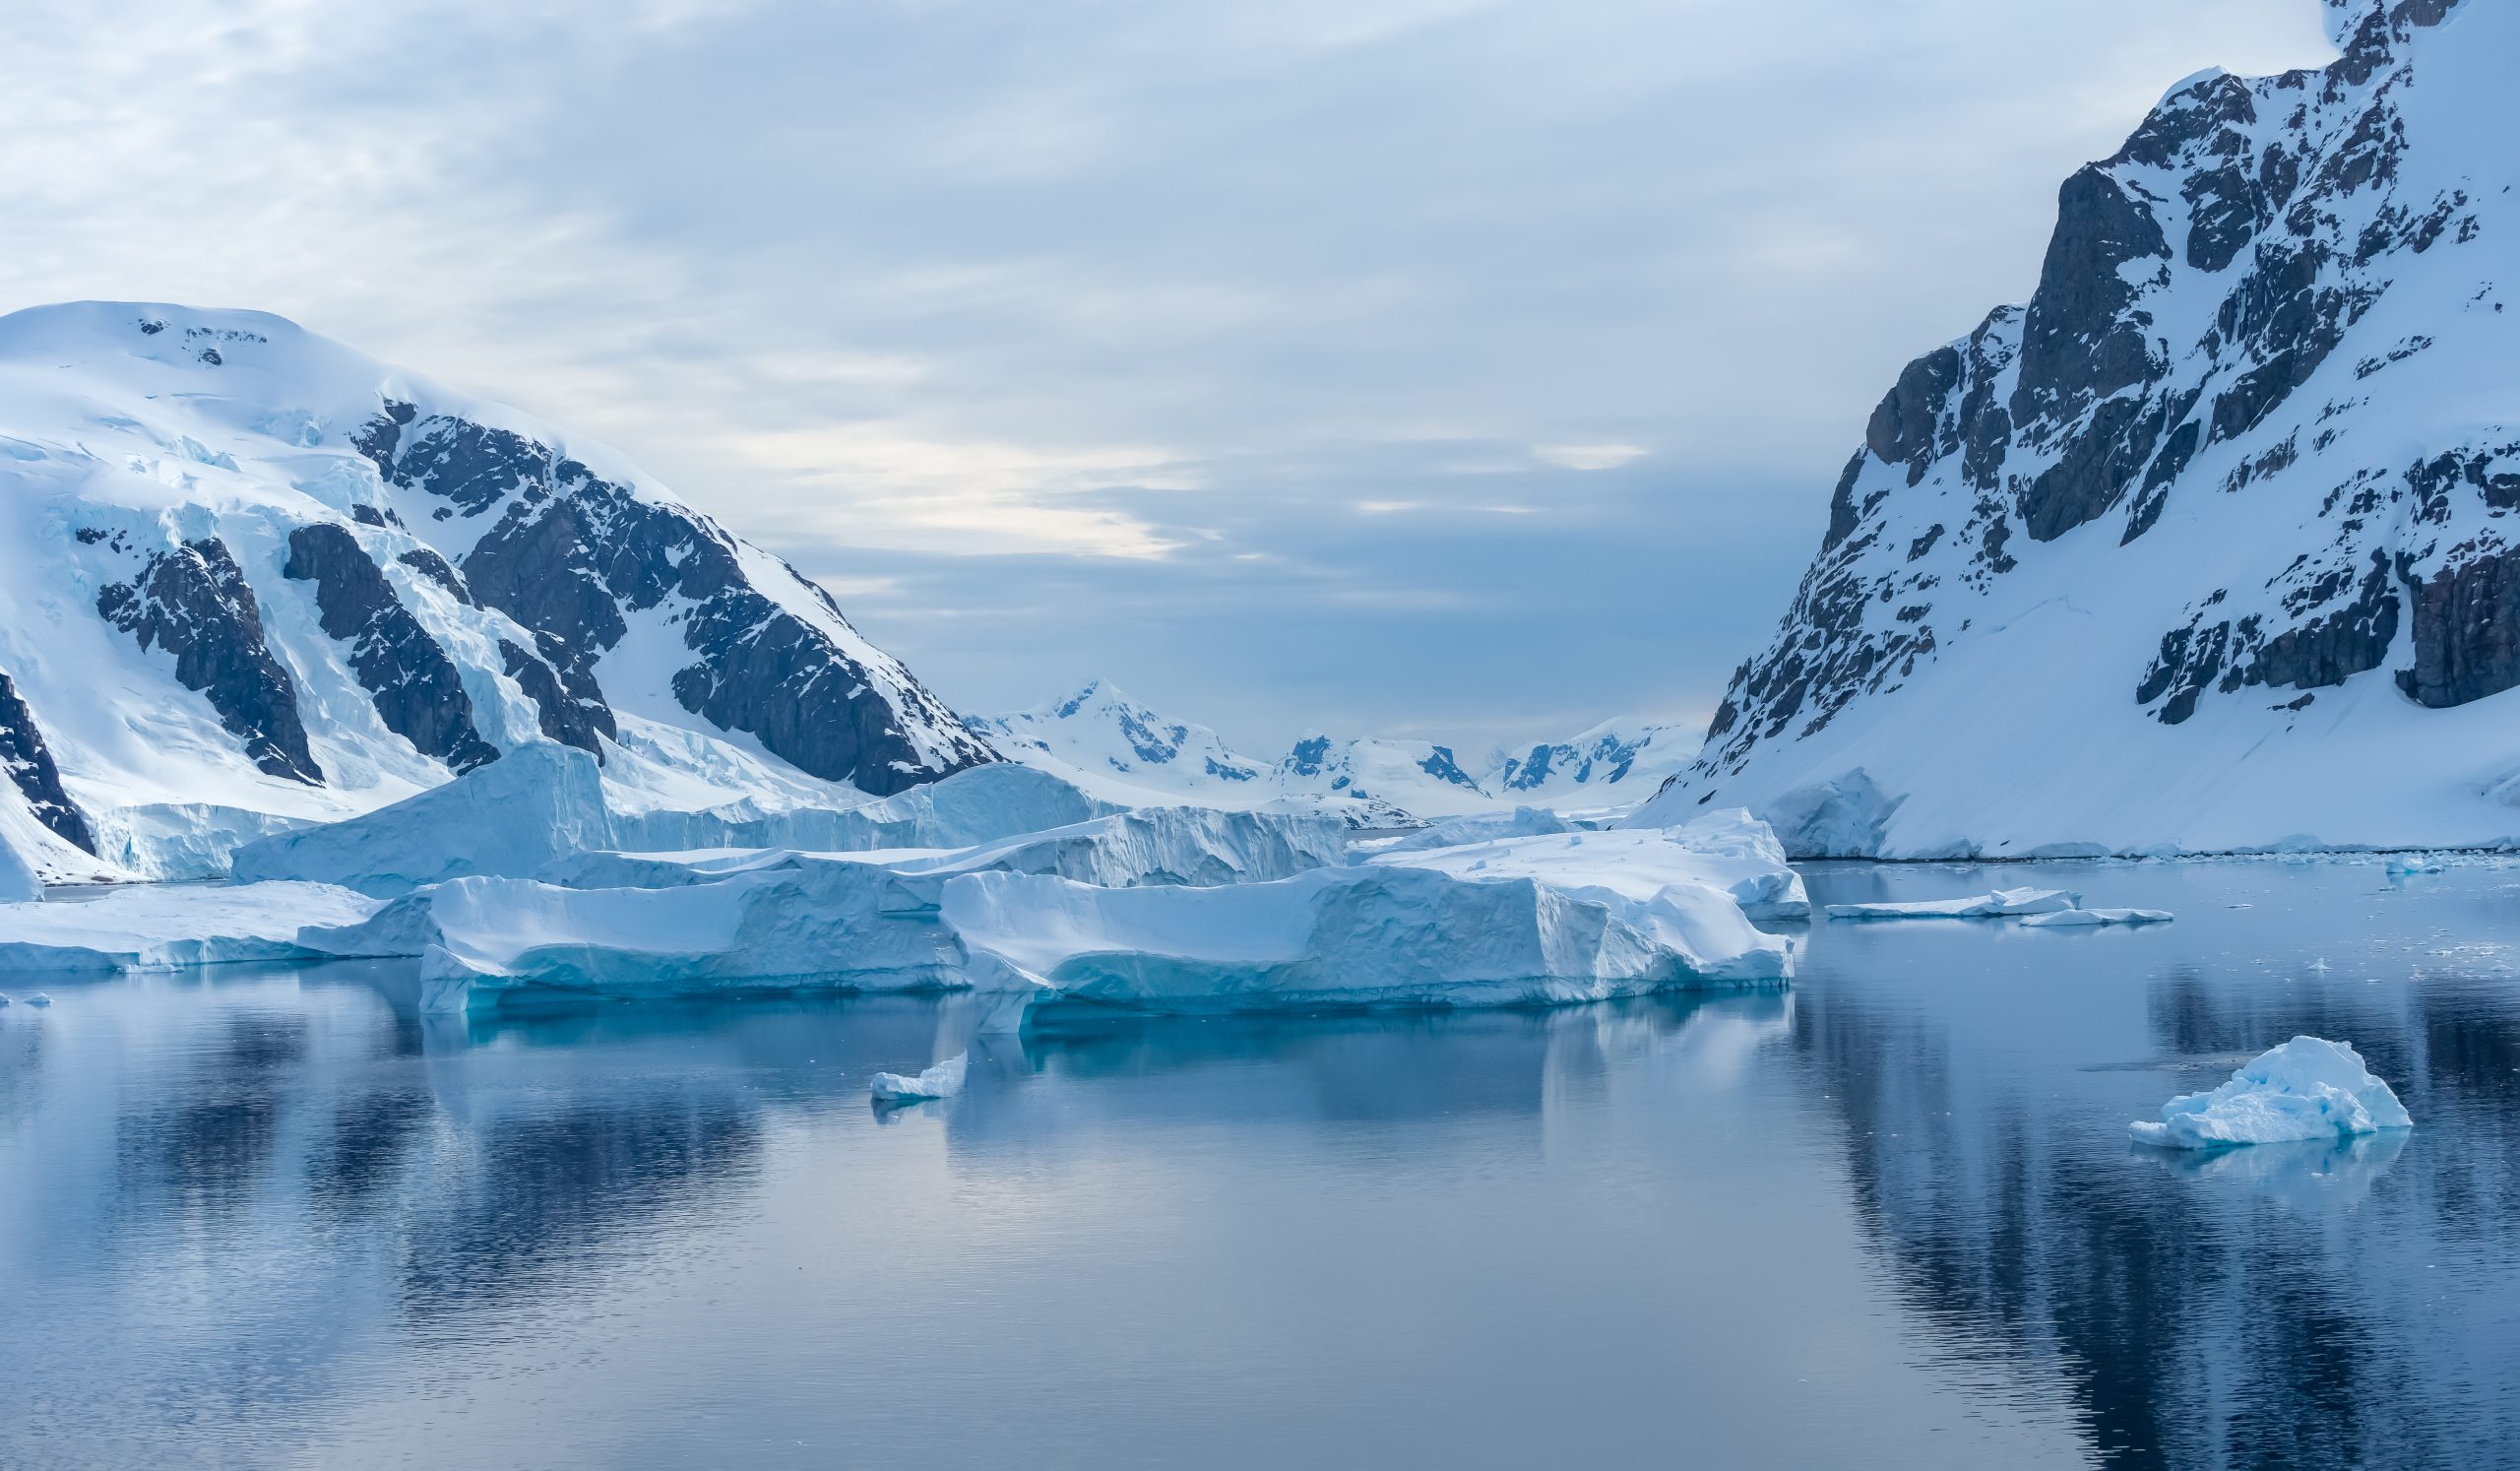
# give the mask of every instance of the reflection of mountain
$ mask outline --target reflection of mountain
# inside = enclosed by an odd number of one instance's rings
[[[2509,1308],[2472,1290],[2520,1198],[2520,997],[2505,976],[2420,971],[2418,980],[2373,984],[2360,962],[2330,983],[2304,971],[2316,951],[2267,953],[2294,915],[2222,920],[2201,903],[2148,949],[2045,947],[2040,968],[2020,966],[2028,948],[1975,931],[1898,937],[1906,972],[1934,979],[1912,990],[1808,979],[1797,1007],[1796,1050],[1842,1121],[1851,1186],[1863,1227],[1936,1358],[1982,1369],[1990,1384],[2048,1385],[2071,1397],[2090,1439],[2110,1466],[2466,1466],[2520,1463],[2520,1401],[2493,1381],[2510,1355]],[[2355,1040],[2420,1119],[2413,1136],[2205,1157],[2165,1157],[2127,1145],[2122,1120],[2172,1093],[2212,1084],[2244,1056],[2298,1032]],[[2361,919],[2363,878],[2337,873],[2307,879],[2303,902]],[[2142,1004],[2116,1028],[2092,1003],[2097,991],[2125,996],[2130,962],[2152,974]],[[1869,935],[1818,955],[1815,972],[1875,962]],[[1929,951],[1952,957],[1946,967],[1914,964]]]
[[[376,1002],[398,977],[342,966],[319,972],[224,975],[217,986],[179,999],[165,992],[193,982],[99,984],[79,997],[78,1025],[0,1030],[0,1294],[10,1302],[11,1331],[0,1333],[0,1376],[24,1408],[0,1439],[0,1465],[22,1444],[77,1444],[81,1461],[145,1464],[193,1417],[282,1419],[326,1403],[366,1345],[483,1312],[533,1322],[666,1232],[710,1229],[758,1171],[770,1116],[801,1109],[863,1108],[866,1073],[925,1054],[934,1043],[937,1003],[915,999],[607,1013],[438,1036],[408,1009]],[[93,1424],[100,1364],[130,1386],[110,1431]],[[225,1306],[211,1313],[155,1300],[172,1282]],[[195,1330],[160,1340],[154,1326],[168,1320]]]

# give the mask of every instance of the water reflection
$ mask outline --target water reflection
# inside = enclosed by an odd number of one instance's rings
[[[2520,1247],[2507,1229],[2520,1171],[2520,974],[2506,949],[2509,875],[2472,868],[2394,881],[2372,868],[2232,864],[2063,869],[2093,902],[2167,906],[2179,922],[2151,931],[2056,934],[1989,925],[1819,926],[1796,991],[1544,1011],[1113,1023],[982,1041],[965,1097],[877,1117],[865,1080],[931,1062],[962,1023],[944,998],[832,998],[472,1020],[419,1017],[409,967],[347,966],[68,985],[48,1013],[0,1012],[0,1370],[19,1404],[0,1424],[0,1464],[158,1464],[211,1430],[242,1459],[364,1463],[419,1433],[448,1464],[818,1464],[914,1454],[961,1465],[1021,1442],[1034,1465],[1520,1464],[1669,1459],[1677,1422],[1695,1453],[1725,1464],[2454,1466],[2520,1461]],[[2123,1125],[2299,1031],[2353,1040],[2416,1114],[2414,1134],[2194,1157],[2134,1149]],[[1822,903],[1946,895],[2009,880],[2006,872],[1831,867],[1813,874]]]

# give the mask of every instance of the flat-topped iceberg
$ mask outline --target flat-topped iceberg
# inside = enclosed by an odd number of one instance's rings
[[[778,989],[895,991],[960,987],[964,949],[922,896],[905,892],[897,876],[874,864],[807,860],[790,868],[741,873],[716,881],[668,888],[572,889],[531,880],[477,877],[454,880],[399,898],[356,924],[301,931],[299,941],[309,949],[343,957],[422,956],[423,1010],[470,1011],[546,998],[553,992],[630,999]]]
[[[941,1061],[914,1076],[878,1071],[870,1081],[871,1097],[880,1104],[907,1104],[951,1098],[960,1094],[965,1085],[968,1068],[968,1053]]]
[[[2079,909],[2080,896],[2063,891],[2024,887],[1956,899],[1932,901],[1829,905],[1828,915],[1831,920],[1876,921],[1922,919],[1967,919],[2020,917],[2059,914]]]
[[[617,846],[597,761],[585,752],[551,742],[521,744],[502,758],[428,791],[355,818],[258,839],[235,850],[232,872],[239,881],[299,880],[336,884],[378,897],[393,897],[429,884],[466,876],[528,876],[555,862],[586,851]]]
[[[2104,908],[2100,909],[2072,909],[2023,917],[2022,924],[2029,927],[2074,927],[2152,925],[2173,922],[2175,916],[2169,911],[2134,908]]]
[[[282,882],[240,886],[132,886],[74,901],[0,906],[0,974],[57,971],[109,972],[246,962],[270,962],[319,958],[322,953],[296,943],[301,927],[353,925],[377,908],[375,902],[344,889],[316,884]]]
[[[2301,1036],[2251,1060],[2216,1090],[2174,1098],[2163,1107],[2161,1121],[2136,1120],[2129,1129],[2137,1142],[2162,1148],[2202,1149],[2353,1136],[2413,1127],[2412,1119],[2388,1084],[2369,1072],[2360,1055],[2348,1044]]]
[[[1643,903],[1675,886],[1711,888],[1727,895],[1752,919],[1807,919],[1811,908],[1801,878],[1788,863],[1783,849],[1767,826],[1738,809],[1714,811],[1677,827],[1555,832],[1429,848],[1401,845],[1367,856],[1369,865],[1423,867],[1475,882],[1532,878],[1563,891],[1610,896],[1627,903]]]
[[[1221,888],[1100,888],[1046,876],[994,872],[961,874],[944,885],[941,916],[974,950],[990,952],[1043,990],[1040,1001],[1065,1000],[1176,1013],[1388,1006],[1558,1004],[1688,988],[1743,988],[1783,984],[1791,969],[1788,944],[1753,927],[1730,895],[1699,883],[1674,884],[1637,900],[1601,887],[1573,893],[1528,876],[1466,878],[1426,866],[1374,864],[1312,871],[1280,881]]]

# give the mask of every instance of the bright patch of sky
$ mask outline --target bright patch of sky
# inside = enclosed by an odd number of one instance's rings
[[[1785,606],[1865,416],[1905,361],[2031,290],[2060,180],[2121,140],[2170,81],[2211,64],[2252,74],[2328,58],[2315,0],[1816,0],[1765,6],[1723,0],[604,0],[341,5],[319,0],[16,0],[0,25],[0,306],[108,296],[263,308],[613,442],[693,501],[833,583],[860,625],[963,709],[1025,707],[1098,674],[1259,750],[1307,728],[1486,739],[1577,731],[1614,713],[1698,721]]]

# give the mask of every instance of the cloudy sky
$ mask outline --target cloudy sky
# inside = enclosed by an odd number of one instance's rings
[[[1097,674],[1261,750],[1309,728],[1487,741],[1578,730],[1615,713],[1700,720],[1784,607],[1864,417],[1903,362],[2031,289],[2060,179],[2115,145],[2170,84],[2207,65],[2269,71],[2328,57],[2314,0],[9,0],[0,36],[0,308],[101,296],[263,308],[617,444],[682,494],[829,582],[860,625],[965,710],[1022,708]]]

